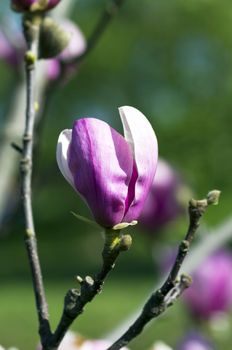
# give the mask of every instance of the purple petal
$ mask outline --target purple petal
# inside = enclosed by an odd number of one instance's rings
[[[56,6],[61,0],[48,0],[47,10],[48,9],[50,9]]]
[[[106,123],[100,120],[92,118],[86,118],[78,120],[74,124],[72,138],[69,151],[69,166],[74,178],[75,186],[76,190],[84,197],[96,220],[99,224],[105,227],[111,227],[121,222],[124,216],[126,199],[128,195],[128,187],[132,176],[133,164],[133,157],[130,147],[123,137]]]
[[[17,11],[26,11],[33,10],[35,5],[36,7],[36,9],[42,9],[47,10],[51,9],[57,5],[61,0],[47,0],[46,2],[38,0],[11,0],[12,7]]]
[[[158,157],[158,148],[156,136],[149,122],[143,114],[135,108],[128,106],[118,108],[123,125],[125,138],[131,147],[133,152],[137,171],[132,174],[134,174],[132,178],[133,185],[129,186],[128,196],[130,199],[131,203],[127,212],[123,220],[129,222],[138,218],[142,209],[150,188],[152,184],[156,169]],[[131,201],[132,196],[134,201]]]
[[[73,176],[69,168],[68,163],[68,149],[71,141],[72,135],[72,130],[66,129],[61,132],[58,139],[56,154],[57,162],[60,170],[62,174],[69,183],[75,188]]]

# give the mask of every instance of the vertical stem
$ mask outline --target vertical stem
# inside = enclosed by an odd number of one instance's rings
[[[23,145],[21,163],[21,190],[25,221],[25,243],[29,260],[31,271],[39,324],[39,331],[42,338],[50,333],[50,329],[48,319],[48,311],[44,289],[40,264],[38,254],[32,207],[31,190],[32,171],[33,151],[33,138],[35,118],[35,76],[39,34],[39,25],[31,19],[26,21],[26,37],[28,45],[28,50],[25,56],[26,86],[26,115],[25,128],[23,136]]]

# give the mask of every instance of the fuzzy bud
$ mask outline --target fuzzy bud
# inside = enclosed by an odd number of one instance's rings
[[[42,21],[40,28],[39,52],[39,58],[52,58],[58,55],[68,46],[71,35],[60,26],[52,19],[48,17]]]

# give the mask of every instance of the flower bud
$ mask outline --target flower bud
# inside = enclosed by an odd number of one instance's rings
[[[221,191],[217,190],[213,190],[209,192],[207,196],[207,199],[208,205],[217,205],[219,201],[219,196],[220,198]]]
[[[29,12],[42,11],[46,11],[51,9],[55,7],[61,0],[11,0],[11,5],[12,9],[18,12]]]
[[[128,106],[119,108],[120,117],[122,121],[125,137],[121,136],[118,132],[102,121],[94,118],[83,118],[75,121],[72,130],[65,129],[59,136],[57,147],[57,159],[58,165],[63,175],[66,179],[87,203],[92,212],[97,223],[106,228],[111,228],[120,223],[130,223],[135,221],[141,213],[145,201],[150,189],[155,173],[158,155],[158,149],[156,136],[150,124],[144,115],[136,109]]]
[[[220,251],[215,253],[209,257],[203,262],[198,270],[192,275],[193,283],[183,294],[185,302],[194,316],[199,318],[208,319],[215,316],[218,313],[229,311],[232,305],[232,255],[226,251]]]
[[[70,73],[73,73],[76,69],[75,65],[68,63],[69,61],[78,57],[83,54],[86,48],[86,40],[83,34],[76,24],[66,19],[61,22],[60,25],[61,28],[68,33],[69,37],[69,42],[65,49],[56,57],[52,59],[46,60],[47,68],[47,73],[49,80],[53,81],[60,77],[61,69],[61,65],[65,63],[65,71],[66,75],[70,75]]]
[[[69,39],[67,46],[57,56],[51,59],[47,59],[42,63],[41,59],[39,64],[45,64],[44,65],[44,70],[48,80],[53,81],[59,78],[61,73],[61,67],[64,63],[64,78],[67,79],[72,73],[76,72],[76,68],[75,64],[68,63],[69,61],[78,57],[83,54],[86,48],[86,41],[84,35],[76,24],[68,20],[63,20],[58,22],[60,30],[66,32]],[[26,45],[25,41],[21,32],[17,31],[9,26],[6,31],[0,30],[0,60],[2,60],[15,69],[18,70],[21,66],[23,62],[24,54],[26,49]],[[45,23],[51,22],[50,20],[46,20]],[[60,46],[64,45],[64,41],[62,40],[63,44]],[[46,49],[40,49],[43,51]],[[40,43],[42,40],[41,36]]]
[[[70,37],[71,35],[64,29],[55,22],[52,18],[48,17],[46,17],[46,18],[42,20],[40,27],[39,48],[39,58],[52,58],[60,54],[66,48],[69,43]]]

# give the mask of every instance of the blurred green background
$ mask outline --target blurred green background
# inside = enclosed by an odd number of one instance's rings
[[[55,157],[56,141],[61,130],[71,127],[74,119],[85,116],[92,116],[105,120],[122,132],[117,108],[122,105],[131,105],[141,110],[151,121],[158,136],[160,155],[170,161],[181,173],[198,197],[204,196],[209,189],[219,188],[223,194],[220,206],[209,211],[204,219],[208,226],[215,226],[231,214],[232,132],[232,3],[227,0],[155,0],[134,1],[128,0],[113,21],[94,50],[86,59],[75,78],[55,91],[49,104],[35,167],[33,196],[35,219],[39,243],[39,249],[50,309],[52,324],[56,324],[62,309],[63,297],[68,288],[76,286],[75,275],[95,274],[100,264],[100,254],[103,240],[100,233],[79,222],[70,214],[71,210],[90,217],[89,212],[57,169]],[[100,337],[114,328],[141,304],[148,295],[158,276],[152,258],[150,240],[135,228],[133,236],[134,242],[131,251],[121,256],[102,293],[87,307],[84,315],[74,324],[73,329],[89,337]],[[34,349],[38,339],[36,332],[37,326],[29,270],[23,243],[23,216],[20,208],[2,230],[0,246],[0,343],[6,346],[15,345],[24,350]],[[146,350],[156,339],[163,339],[173,347],[190,324],[187,312],[179,301],[159,321],[154,323],[146,332],[131,344],[130,348],[134,350]],[[71,17],[89,37],[105,5],[105,1],[78,0]],[[14,74],[2,61],[0,67],[0,111],[2,128],[8,101],[12,94]],[[157,237],[156,244],[172,244],[181,237],[186,226],[186,218],[182,219],[163,237]],[[231,350],[232,336],[227,333],[223,335],[213,335],[219,349]]]

